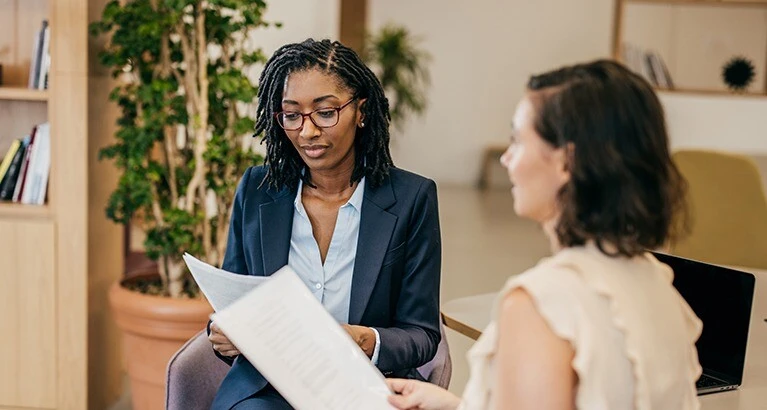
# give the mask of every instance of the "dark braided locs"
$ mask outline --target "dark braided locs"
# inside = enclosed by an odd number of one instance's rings
[[[355,139],[355,164],[349,184],[360,181],[364,175],[373,187],[380,185],[393,165],[389,148],[389,124],[390,120],[389,105],[380,82],[354,51],[337,41],[308,39],[300,43],[287,44],[279,48],[267,62],[259,80],[257,117],[254,136],[262,135],[267,147],[265,163],[267,173],[264,182],[268,187],[277,190],[296,185],[300,177],[305,184],[311,185],[309,173],[302,173],[305,164],[283,130],[276,121],[275,114],[281,111],[285,80],[289,74],[311,69],[317,69],[334,76],[359,99],[367,99],[361,108],[364,118],[365,128],[357,128]]]

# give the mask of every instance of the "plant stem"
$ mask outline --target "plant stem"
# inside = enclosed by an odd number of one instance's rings
[[[164,255],[159,258],[158,263],[158,269],[163,289],[169,289],[168,261],[169,257],[166,255]]]
[[[174,205],[178,203],[178,192],[176,170],[176,166],[179,159],[179,155],[176,148],[174,127],[170,126],[164,126],[164,149],[166,156],[166,164],[168,168],[169,175],[168,176],[169,180],[168,182],[171,193],[171,200]]]
[[[218,260],[215,262],[217,266],[221,266],[226,249],[227,239],[228,239],[227,234],[228,227],[227,223],[230,219],[230,212],[224,200],[219,200],[219,213],[217,219],[217,254]]]
[[[182,261],[172,259],[168,256],[167,260],[168,268],[168,279],[169,277],[168,289],[170,296],[176,298],[182,296],[184,288],[184,283],[183,279],[185,274],[185,267]]]
[[[208,111],[207,90],[207,70],[202,70],[203,66],[207,67],[207,44],[205,40],[204,23],[204,12],[200,12],[200,5],[195,5],[195,11],[197,15],[195,28],[191,34],[195,47],[190,47],[189,39],[182,40],[185,61],[196,59],[199,65],[196,78],[186,74],[187,83],[191,83],[191,87],[187,91],[192,102],[192,107],[187,106],[189,119],[191,123],[187,128],[188,132],[192,131],[194,154],[194,172],[187,186],[185,210],[191,214],[197,201],[204,207],[205,196],[199,192],[203,187],[205,172],[204,152],[206,148]],[[188,57],[187,52],[192,53],[196,50],[196,57]],[[209,247],[204,247],[206,255]],[[199,26],[202,19],[202,27]]]

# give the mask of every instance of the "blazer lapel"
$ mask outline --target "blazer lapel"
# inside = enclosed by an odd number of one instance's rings
[[[383,184],[376,188],[368,189],[366,183],[366,190],[362,206],[359,234],[352,280],[349,317],[349,324],[356,324],[360,322],[373,290],[397,220],[397,216],[385,211],[396,202],[390,178],[386,178]]]
[[[260,239],[263,262],[264,276],[269,276],[288,263],[294,208],[296,189],[284,189],[273,196],[274,201],[260,205]]]

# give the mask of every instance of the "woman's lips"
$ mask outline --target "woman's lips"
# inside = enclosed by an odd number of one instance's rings
[[[314,145],[310,146],[305,146],[301,147],[304,151],[307,157],[315,159],[321,157],[328,149],[328,147],[323,145]]]

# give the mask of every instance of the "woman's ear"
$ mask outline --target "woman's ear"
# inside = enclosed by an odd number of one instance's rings
[[[363,105],[364,105],[367,100],[367,98],[362,98],[364,99],[360,99],[358,105],[357,103],[357,108],[356,112],[357,116],[357,125],[361,127],[364,127],[365,121],[365,116],[362,110]]]
[[[565,169],[568,173],[572,172],[574,166],[575,156],[575,146],[573,142],[568,142],[565,146]]]
[[[555,159],[562,183],[566,183],[570,181],[574,165],[575,155],[575,147],[573,143],[569,142],[556,150]]]

